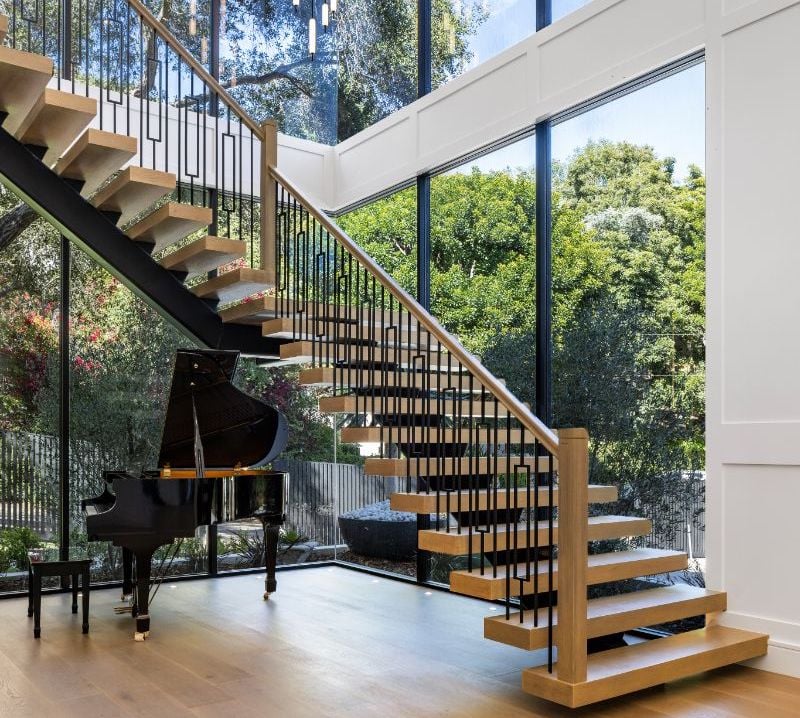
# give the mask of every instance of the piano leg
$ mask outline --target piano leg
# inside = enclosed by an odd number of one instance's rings
[[[122,552],[123,583],[121,600],[125,601],[133,594],[132,580],[132,570],[133,554],[131,550],[123,547]]]
[[[153,550],[136,551],[135,555],[136,563],[136,612],[135,616],[136,628],[134,639],[138,641],[143,641],[147,638],[150,628],[149,605],[149,597],[151,573],[151,566]]]
[[[279,524],[272,525],[268,525],[265,519],[263,524],[265,543],[265,560],[266,568],[265,591],[263,598],[267,600],[270,594],[275,592],[277,588],[276,574],[277,554],[280,526]]]

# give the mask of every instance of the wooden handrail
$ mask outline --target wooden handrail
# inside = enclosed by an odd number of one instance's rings
[[[498,380],[494,375],[427,311],[412,297],[333,221],[323,212],[315,207],[311,200],[275,167],[271,167],[270,171],[273,178],[294,196],[311,215],[393,295],[416,319],[419,324],[434,337],[494,395],[552,454],[557,455],[559,444],[557,435],[537,417]]]
[[[220,96],[225,104],[234,110],[241,120],[251,131],[255,137],[263,140],[263,133],[261,127],[210,73],[186,49],[180,40],[155,17],[147,7],[138,0],[127,0],[128,5],[138,13],[142,20],[168,44],[206,84],[212,91]]]

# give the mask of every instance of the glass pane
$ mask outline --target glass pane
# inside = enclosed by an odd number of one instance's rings
[[[127,471],[137,475],[143,470],[156,468],[176,349],[193,345],[152,309],[81,251],[74,249],[70,298],[70,344],[69,351],[71,378],[70,407],[71,470],[70,505],[71,541],[75,546],[86,545],[86,524],[80,508],[80,500],[101,494],[104,486],[103,471]],[[196,537],[184,539],[169,547],[162,547],[155,555],[170,575],[200,573],[207,571],[207,547],[203,528]],[[93,558],[92,581],[120,580],[121,576],[120,550],[108,544],[94,541],[85,547]]]
[[[586,426],[591,438],[591,483],[616,483],[620,488],[619,506],[602,508],[603,512],[645,516],[654,520],[653,534],[643,540],[647,546],[688,551],[692,558],[690,572],[663,580],[703,583],[705,410],[704,385],[705,278],[704,65],[698,65],[556,126],[553,130],[553,182],[554,390],[555,426]]]
[[[57,233],[41,220],[37,220],[27,229],[6,244],[6,235],[0,245],[0,592],[27,590],[27,549],[37,546],[59,547],[59,466],[60,454],[59,421],[60,382],[58,367],[60,304],[60,239]],[[7,219],[11,210],[21,204],[4,187],[0,192],[0,215]],[[22,218],[16,225],[20,229],[26,222]]]
[[[431,193],[431,257],[432,313],[498,377],[505,379],[510,389],[523,401],[534,404],[535,366],[536,289],[535,282],[535,138],[531,136],[433,178]],[[468,568],[468,557],[433,555],[430,568],[431,580],[448,584],[450,571]]]
[[[336,44],[347,11],[337,12],[334,20],[329,13],[329,30],[325,31],[322,25],[322,0],[301,0],[296,12],[290,0],[267,3],[248,3],[235,0],[222,0],[220,28],[220,81],[256,120],[275,119],[281,131],[289,135],[335,145],[337,137],[337,109],[339,58]],[[313,5],[316,43],[310,43],[309,36]],[[315,51],[313,59],[310,53],[313,45]]]
[[[417,210],[416,187],[410,187],[338,217],[337,221],[344,231],[359,245],[410,294],[416,295],[417,287]]]
[[[347,0],[340,3],[339,15],[335,29],[339,53],[338,104],[338,135],[340,142],[417,99],[417,0],[395,0],[377,3],[364,0]]]
[[[534,33],[536,28],[536,0],[505,0],[492,2],[469,0],[446,1],[433,3],[432,34],[433,75],[432,84],[434,89],[453,78],[487,60]]]
[[[335,453],[332,418],[318,413],[318,397],[326,392],[302,387],[299,382],[299,367],[266,368],[250,358],[242,358],[234,381],[239,389],[270,404],[283,413],[289,424],[289,444],[273,464],[273,469],[289,474],[285,497],[286,519],[280,531],[278,550],[278,566],[334,559],[336,536],[336,506]],[[264,566],[264,538],[260,520],[254,519],[219,525],[219,570],[224,571]]]

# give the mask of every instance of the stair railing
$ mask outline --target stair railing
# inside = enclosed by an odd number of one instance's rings
[[[365,472],[408,476],[407,490],[436,495],[435,532],[429,532],[432,552],[440,534],[460,536],[471,570],[505,579],[506,618],[516,609],[520,623],[532,614],[533,626],[547,626],[549,670],[553,665],[554,644],[566,659],[558,675],[573,682],[586,668],[586,590],[588,498],[588,443],[585,430],[567,430],[559,437],[547,426],[353,240],[273,164],[269,173],[275,184],[276,321],[265,323],[265,333],[278,332],[295,340],[281,357],[300,359],[328,372],[334,395],[320,402],[323,409],[349,413],[372,425],[380,447],[377,460],[367,459]],[[553,588],[559,589],[558,639],[554,639]],[[559,477],[557,502],[554,492],[556,470]],[[558,544],[558,576],[553,547]]]
[[[144,168],[174,173],[177,181],[175,200],[212,209],[213,221],[208,234],[246,241],[245,266],[269,269],[275,265],[270,253],[275,241],[272,236],[262,236],[262,226],[272,229],[274,222],[261,216],[260,168],[274,159],[276,138],[274,123],[258,124],[196,58],[200,51],[200,37],[193,38],[199,47],[189,49],[138,0],[58,0],[29,3],[22,0],[5,0],[0,7],[10,18],[6,45],[52,58],[55,67],[53,88],[97,99],[99,105],[95,128],[139,138],[139,152],[132,162]]]

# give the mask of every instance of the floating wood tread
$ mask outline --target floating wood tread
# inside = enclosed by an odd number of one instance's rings
[[[280,357],[283,362],[300,363],[318,362],[327,363],[339,362],[348,363],[369,363],[408,367],[420,366],[425,363],[447,369],[447,352],[442,350],[427,354],[427,350],[420,355],[416,348],[403,344],[370,344],[366,342],[361,343],[355,341],[349,342],[341,338],[337,342],[327,341],[324,337],[318,343],[306,340],[290,342],[281,346]]]
[[[403,458],[366,458],[364,466],[365,475],[394,477],[480,476],[511,473],[527,477],[528,470],[533,471],[537,466],[537,459],[530,457],[523,458],[502,456],[495,459],[486,457],[470,457],[410,460]],[[544,458],[538,458],[538,473],[545,473],[551,469],[551,462]],[[557,464],[553,459],[552,465],[555,469]]]
[[[421,514],[452,513],[494,509],[504,509],[508,507],[526,508],[530,506],[550,506],[549,487],[532,487],[529,500],[527,487],[520,487],[516,492],[503,488],[496,491],[489,489],[453,491],[436,493],[392,493],[390,500],[391,509],[396,511]],[[609,503],[617,500],[618,496],[617,486],[590,485],[588,489],[590,503]],[[558,487],[553,487],[553,505],[558,506]],[[538,490],[538,503],[535,497]]]
[[[53,165],[62,154],[79,136],[94,118],[97,112],[97,103],[96,99],[54,89],[46,88],[14,135],[24,144],[48,148],[41,159],[48,167]]]
[[[442,367],[440,371],[386,370],[364,368],[354,369],[336,369],[332,367],[315,367],[301,370],[299,376],[299,383],[303,386],[327,387],[335,384],[342,387],[376,388],[389,387],[411,388],[430,391],[443,390],[460,394],[476,393],[482,391],[483,385],[474,378],[471,382],[469,373],[465,371],[459,372],[457,367],[450,368]],[[505,380],[498,380],[501,384],[505,385]]]
[[[219,275],[193,287],[192,292],[201,298],[214,299],[224,303],[236,301],[268,289],[270,275],[266,270],[246,267],[241,267]]]
[[[329,319],[351,324],[369,323],[370,318],[363,314],[359,315],[357,306],[333,305],[299,301],[269,295],[228,308],[220,313],[224,322],[248,324],[261,324],[267,320],[277,318],[291,318],[295,316],[311,319]],[[379,324],[398,325],[400,321],[397,309],[393,311],[380,311],[375,313],[374,321],[380,319]],[[402,315],[402,326],[407,327],[410,319],[412,326],[416,325],[416,320],[404,311]]]
[[[411,328],[405,327],[390,327],[377,324],[373,327],[363,324],[348,325],[337,318],[325,317],[316,317],[308,313],[299,313],[291,316],[267,319],[262,324],[262,332],[264,336],[299,340],[317,337],[324,333],[341,341],[365,342],[398,344],[398,336],[403,344],[434,351],[439,344],[426,330],[418,329],[413,324]]]
[[[557,678],[557,663],[555,673],[549,674],[546,666],[527,669],[522,674],[522,690],[538,697],[573,708],[586,705],[760,656],[766,654],[768,636],[743,630],[714,625],[706,628],[593,654],[588,657],[587,681],[575,684],[567,683]]]
[[[431,427],[348,427],[339,431],[342,443],[358,443],[405,444],[409,443],[422,444],[442,444],[446,445],[461,444],[519,445],[524,439],[526,444],[533,444],[535,436],[531,432],[516,428],[512,429],[498,428],[497,432],[489,428],[464,427],[460,429],[450,429]]]
[[[599,598],[588,601],[587,637],[591,638],[609,635],[634,629],[726,610],[726,593],[680,584],[669,586]],[[536,650],[546,647],[548,643],[548,608],[540,608],[536,613],[532,610],[523,612],[521,622],[519,612],[512,612],[508,620],[504,614],[488,616],[484,620],[484,637],[499,642],[526,650]],[[557,617],[558,611],[556,606],[553,611],[554,641],[558,635]]]
[[[25,52],[4,46],[0,46],[0,110],[8,114],[2,128],[14,136],[26,120],[29,113],[42,95],[53,74],[53,62],[49,58],[33,53]]]
[[[347,413],[354,414],[366,412],[376,414],[413,414],[423,416],[442,416],[483,417],[494,420],[496,399],[490,397],[484,401],[480,398],[454,401],[449,397],[445,400],[439,401],[435,398],[428,399],[413,399],[375,396],[359,397],[350,394],[319,398],[319,408],[322,413]],[[498,418],[505,418],[506,411],[501,405],[498,409]]]
[[[7,35],[9,26],[9,18],[4,15],[0,15],[0,44],[4,41]]]
[[[587,584],[591,585],[687,569],[688,557],[684,552],[646,548],[639,548],[627,551],[620,551],[590,555],[588,559]],[[506,599],[506,566],[500,566],[495,577],[491,569],[486,569],[483,576],[478,569],[471,572],[464,570],[450,572],[450,589],[454,592],[488,600]],[[509,586],[512,596],[527,595],[550,591],[548,561],[540,561],[538,565],[538,577],[535,582],[532,575],[536,569],[534,565],[522,564],[510,567],[512,576],[526,577],[531,576],[530,580],[523,582],[512,578]],[[558,589],[558,558],[553,563],[553,590]]]
[[[176,176],[172,173],[144,168],[132,165],[123,170],[118,176],[98,191],[91,201],[93,205],[102,211],[119,213],[118,225],[124,226],[148,208],[173,191],[176,186]]]
[[[504,523],[490,529],[483,535],[473,529],[471,537],[467,528],[462,528],[461,533],[451,527],[449,533],[443,529],[427,529],[418,532],[418,547],[422,550],[451,555],[479,554],[482,548],[487,552],[496,550],[501,551],[514,547],[521,548],[550,545],[548,521],[531,522],[529,533],[526,524],[512,525],[510,532]],[[652,530],[651,520],[636,517],[614,516],[595,516],[588,519],[588,540],[592,541],[646,535]],[[553,543],[558,544],[558,520],[553,522]],[[365,467],[365,474],[371,473]]]
[[[133,240],[154,245],[153,251],[157,252],[199,230],[207,227],[213,220],[213,214],[210,208],[175,202],[169,202],[160,207],[126,230],[127,236]]]
[[[54,170],[59,176],[83,182],[81,193],[85,197],[90,195],[104,182],[137,154],[137,138],[89,128],[81,136],[56,164]]]
[[[192,276],[206,273],[245,256],[247,243],[243,241],[213,236],[205,236],[194,241],[162,258],[159,263],[166,269],[174,271],[185,272],[188,276]]]

